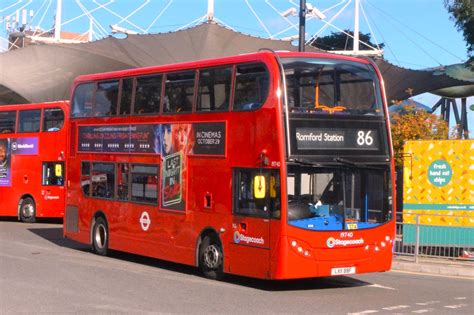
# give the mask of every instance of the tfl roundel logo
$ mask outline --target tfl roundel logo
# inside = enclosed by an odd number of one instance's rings
[[[234,237],[234,242],[238,244],[240,241],[240,233],[237,231],[235,231],[234,235],[233,239]]]
[[[331,238],[328,238],[326,244],[327,242],[327,246],[330,248],[333,248],[335,245],[335,239],[333,237],[329,237]]]

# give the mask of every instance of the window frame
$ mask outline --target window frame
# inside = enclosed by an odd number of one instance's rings
[[[252,217],[262,219],[271,219],[280,220],[281,218],[282,203],[281,202],[282,198],[281,183],[281,175],[279,169],[242,168],[234,168],[232,176],[233,189],[232,190],[233,197],[232,206],[232,215],[235,216]],[[260,173],[265,176],[266,184],[266,191],[264,200],[265,206],[269,208],[266,213],[262,210],[257,209],[258,213],[248,213],[239,211],[240,193],[241,186],[239,181],[243,172],[250,174],[252,182],[254,176]],[[275,198],[279,205],[278,209],[271,209],[270,182],[270,175],[276,175],[279,180],[275,183],[278,188],[276,191],[277,195]],[[252,191],[250,191],[253,197],[249,200],[254,200]],[[254,188],[251,185],[251,190]]]

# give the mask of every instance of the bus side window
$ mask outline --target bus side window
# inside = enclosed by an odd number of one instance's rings
[[[86,84],[81,84],[77,86],[74,92],[72,106],[72,110],[71,117],[86,117],[91,116],[92,111],[93,107],[93,101],[94,83],[84,83]]]
[[[114,197],[115,177],[115,165],[111,163],[93,163],[92,168],[92,197],[111,199]]]
[[[130,169],[128,164],[118,164],[117,169],[117,194],[116,199],[123,200],[128,200],[129,198],[129,177],[130,179],[129,172],[130,174],[129,169]]]
[[[269,76],[265,67],[260,64],[253,64],[249,65],[238,65],[236,74],[235,93],[233,109],[236,110],[254,110],[260,107],[264,102],[267,96],[269,87]]]
[[[95,95],[95,105],[93,111],[93,116],[115,116],[117,113],[119,82],[118,79],[113,81],[99,82],[97,85],[97,89]]]
[[[16,111],[3,111],[5,112],[0,112],[0,133],[13,133],[15,132],[16,120]]]
[[[138,114],[157,113],[160,111],[161,89],[162,83],[162,75],[151,75],[153,76],[138,77],[136,83],[136,92],[134,106],[134,114]]]
[[[42,185],[47,186],[62,186],[64,183],[64,162],[45,162],[44,161],[42,171],[43,169],[42,180]]]
[[[90,162],[88,161],[83,161],[81,164],[81,187],[83,192],[85,196],[90,196],[91,180],[91,171]]]
[[[158,165],[140,165],[132,165],[131,171],[132,175],[131,182],[132,180],[131,193],[131,200],[133,201],[151,204],[155,205],[158,204],[158,185],[159,181],[158,176]]]
[[[280,209],[281,205],[280,198],[280,178],[278,173],[265,170],[261,171],[257,169],[246,169],[244,170],[236,170],[234,174],[234,194],[235,196],[234,213],[241,215],[246,215],[250,216],[263,217],[280,218]],[[259,178],[260,175],[264,175],[266,184],[264,198],[259,199],[254,193],[256,182],[254,182],[254,178]]]
[[[19,112],[19,127],[18,125],[19,132],[38,132],[40,131],[40,127],[41,111],[40,109],[36,110],[24,110]]]
[[[223,68],[205,69],[200,71],[197,103],[196,108],[197,111],[226,111],[229,109],[229,105],[231,89],[230,89],[232,81],[232,67]]]
[[[177,112],[181,113],[186,112],[192,112],[192,107],[194,95],[195,71],[187,71],[185,72],[173,73],[167,74],[166,78],[165,93],[165,98],[163,108],[163,112],[168,113],[173,113]]]
[[[60,108],[48,108],[50,109],[45,109],[43,113],[43,124],[42,131],[45,132],[58,131],[62,129],[64,122],[64,113],[62,109]]]
[[[122,84],[121,88],[120,101],[119,115],[130,115],[131,111],[132,98],[133,90],[133,78],[126,78],[121,80],[121,84]]]

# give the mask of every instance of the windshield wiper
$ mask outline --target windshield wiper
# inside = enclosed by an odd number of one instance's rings
[[[288,161],[290,162],[301,165],[306,166],[321,167],[321,164],[312,162],[307,160],[297,159],[293,159]]]

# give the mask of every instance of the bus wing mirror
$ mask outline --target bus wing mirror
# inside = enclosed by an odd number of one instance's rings
[[[257,199],[261,199],[265,198],[266,189],[266,185],[265,178],[263,175],[256,175],[254,178],[253,187],[254,185],[254,198]]]

